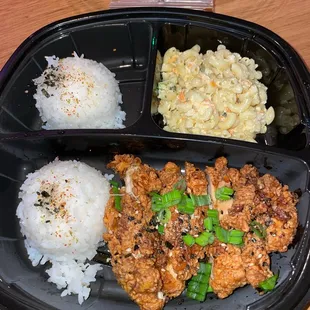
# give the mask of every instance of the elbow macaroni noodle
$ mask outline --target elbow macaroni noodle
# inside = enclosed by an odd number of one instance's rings
[[[190,49],[183,52],[171,47],[163,57],[161,69],[162,80],[158,84],[158,97],[160,101],[158,105],[158,112],[163,115],[165,125],[164,129],[168,131],[186,133],[208,135],[255,142],[256,133],[265,133],[269,124],[274,120],[275,116],[273,107],[266,109],[267,95],[267,87],[258,81],[262,77],[262,73],[256,70],[257,66],[253,59],[242,57],[237,53],[232,53],[223,45],[219,45],[216,52],[209,50],[204,55],[200,53],[200,45],[196,45]]]

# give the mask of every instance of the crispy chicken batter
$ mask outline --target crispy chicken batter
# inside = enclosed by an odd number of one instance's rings
[[[168,162],[162,170],[158,171],[143,163],[140,159],[130,155],[117,155],[109,165],[125,182],[125,186],[120,189],[122,211],[116,211],[113,194],[105,210],[104,223],[108,231],[104,235],[104,239],[108,244],[112,256],[111,264],[118,282],[142,310],[161,310],[168,300],[181,294],[190,278],[197,274],[200,260],[209,261],[213,265],[209,284],[218,298],[226,298],[237,288],[249,284],[255,288],[263,281],[272,276],[268,253],[275,251],[285,252],[292,241],[298,224],[296,207],[297,199],[289,190],[287,186],[282,186],[277,179],[268,174],[261,176],[255,167],[246,164],[242,169],[228,168],[226,158],[222,157],[216,160],[214,167],[206,167],[205,172],[189,162],[185,163],[185,174],[181,174],[181,169],[174,162]],[[162,234],[158,232],[158,216],[152,209],[151,196],[153,192],[164,195],[186,182],[185,194],[198,196],[210,194],[212,203],[210,206],[196,206],[193,214],[181,214],[176,205],[168,207],[171,214]],[[205,230],[204,223],[209,208],[218,209],[220,217],[220,225],[227,230],[235,229],[245,232],[243,239],[244,245],[237,246],[214,239],[213,243],[203,247],[196,244],[188,246],[184,243],[183,236],[189,234],[196,237]],[[234,189],[234,196],[226,201],[216,200],[216,190],[224,186]],[[253,221],[260,224],[266,233],[266,237],[256,235],[252,230]]]
[[[230,295],[236,288],[241,287],[247,284],[246,274],[243,263],[240,249],[229,244],[225,246],[225,251],[214,258],[213,263],[213,267],[212,274],[210,280],[210,284],[214,291],[220,298],[224,298]]]
[[[262,239],[258,238],[255,234],[250,233],[245,236],[245,245],[242,251],[242,258],[246,274],[247,282],[255,288],[258,287],[259,283],[272,276],[272,273],[270,269],[270,259],[267,253],[265,243]]]

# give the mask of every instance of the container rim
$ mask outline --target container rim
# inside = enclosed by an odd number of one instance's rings
[[[39,29],[26,38],[13,53],[4,65],[0,72],[0,94],[4,87],[7,79],[11,72],[22,60],[30,46],[36,41],[40,40],[41,37],[47,35],[56,29],[62,30],[70,26],[77,26],[82,23],[94,21],[107,17],[122,18],[126,18],[151,17],[155,18],[159,16],[168,21],[169,17],[178,17],[186,20],[190,22],[192,17],[199,17],[207,20],[221,22],[236,27],[265,36],[273,37],[272,42],[285,49],[291,60],[295,60],[299,63],[298,68],[293,65],[295,75],[302,79],[303,84],[307,86],[308,90],[308,101],[310,104],[310,73],[301,57],[290,44],[274,32],[265,27],[252,22],[222,14],[213,12],[202,11],[180,8],[137,7],[134,8],[110,9],[86,13],[65,18],[48,24]]]

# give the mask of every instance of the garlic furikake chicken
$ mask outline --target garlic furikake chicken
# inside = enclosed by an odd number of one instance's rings
[[[298,224],[296,207],[297,199],[286,185],[282,186],[276,178],[268,174],[261,176],[255,167],[247,165],[240,169],[228,168],[226,158],[222,157],[217,159],[214,167],[207,167],[204,171],[190,163],[185,163],[185,174],[174,162],[168,162],[161,170],[157,170],[141,162],[139,158],[129,155],[116,155],[113,161],[108,165],[124,180],[125,186],[118,186],[113,182],[113,192],[105,212],[104,221],[108,233],[103,234],[111,253],[113,270],[119,283],[142,310],[155,310],[162,309],[168,300],[179,295],[187,288],[187,297],[200,301],[204,300],[208,292],[214,292],[220,299],[231,295],[235,289],[249,284],[261,292],[268,292],[275,287],[278,275],[270,271],[270,259],[268,254],[274,251],[285,252],[292,241]]]

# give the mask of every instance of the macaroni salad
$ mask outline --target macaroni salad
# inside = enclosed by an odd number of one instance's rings
[[[204,54],[200,54],[200,45],[196,45],[182,53],[174,47],[169,49],[164,55],[161,69],[162,79],[158,84],[158,95],[160,102],[157,111],[163,115],[165,125],[164,129],[168,131],[215,136],[255,142],[255,136],[259,133],[265,133],[269,124],[274,120],[275,115],[273,107],[266,109],[267,93],[267,87],[258,81],[262,77],[262,73],[256,70],[257,66],[253,59],[242,57],[237,53],[232,53],[223,45],[219,45],[216,52],[209,50]]]

